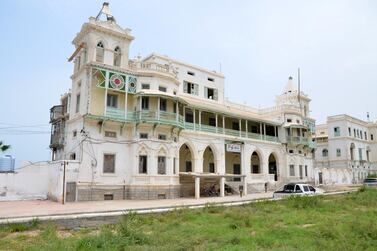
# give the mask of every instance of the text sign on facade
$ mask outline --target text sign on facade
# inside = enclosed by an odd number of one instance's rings
[[[241,153],[241,144],[227,144],[226,147],[227,152],[232,152]]]

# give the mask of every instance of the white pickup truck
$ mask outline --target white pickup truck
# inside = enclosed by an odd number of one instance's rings
[[[318,194],[323,194],[323,191],[319,190],[319,189],[307,184],[301,183],[290,183],[286,185],[281,189],[276,191],[275,191],[273,195],[274,198],[281,198],[289,196],[302,196],[307,195],[305,196],[310,196]]]

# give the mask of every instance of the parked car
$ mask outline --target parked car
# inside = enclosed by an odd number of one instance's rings
[[[308,196],[312,196],[318,194],[323,194],[323,191],[310,185],[302,183],[290,183],[285,185],[282,189],[275,191],[273,195],[274,198],[281,198],[294,195],[297,196],[304,196],[304,195]]]
[[[363,185],[373,187],[377,187],[377,178],[366,178],[365,180],[364,178]]]

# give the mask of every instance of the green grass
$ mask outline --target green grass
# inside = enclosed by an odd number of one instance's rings
[[[377,190],[363,188],[352,194],[321,197],[293,197],[280,201],[268,201],[236,207],[220,207],[209,204],[202,209],[195,210],[179,209],[163,214],[137,215],[133,213],[125,214],[117,225],[105,225],[98,228],[89,228],[65,231],[60,230],[52,223],[40,223],[0,226],[0,250],[175,250],[376,250],[377,244]]]

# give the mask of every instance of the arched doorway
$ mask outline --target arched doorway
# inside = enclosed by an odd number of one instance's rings
[[[203,172],[206,173],[215,173],[216,171],[216,165],[215,156],[213,151],[211,147],[209,145],[205,150],[203,154]]]
[[[259,174],[262,173],[261,166],[260,158],[258,153],[255,151],[254,151],[251,156],[251,173],[255,174]]]
[[[179,172],[193,172],[194,170],[194,163],[192,151],[188,145],[187,144],[183,144],[180,148],[179,153]]]
[[[269,165],[268,163],[269,169],[269,174],[274,174],[274,180],[277,181],[278,181],[278,173],[277,162],[275,157],[273,153],[271,153],[269,157],[269,161],[268,159]]]

